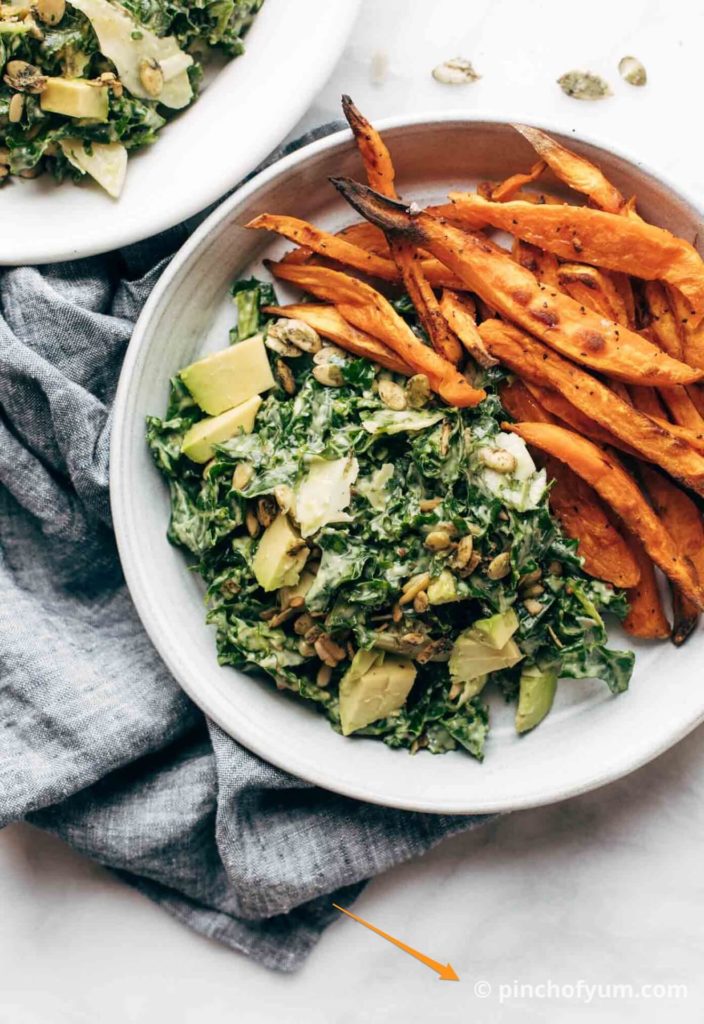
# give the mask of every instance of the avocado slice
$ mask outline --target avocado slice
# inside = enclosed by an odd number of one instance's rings
[[[108,120],[109,104],[109,91],[107,86],[94,86],[83,80],[74,80],[57,77],[49,77],[45,89],[40,96],[40,106],[43,111],[56,113],[73,118],[94,120],[104,122]]]
[[[291,525],[285,513],[280,513],[263,534],[259,542],[253,562],[254,575],[262,588],[268,592],[273,591],[285,586],[292,587],[297,585],[309,553],[308,547]]]
[[[521,661],[524,656],[515,642],[511,639],[499,650],[478,641],[473,633],[473,626],[459,635],[454,644],[449,661],[449,670],[452,681],[458,683],[468,683],[492,672],[511,667]]]
[[[206,463],[214,456],[213,445],[228,440],[241,431],[248,434],[252,431],[257,412],[262,403],[260,396],[255,396],[216,417],[209,417],[194,424],[185,434],[181,448],[182,453],[196,463]]]
[[[375,651],[363,651],[359,650],[353,659],[350,666],[340,682],[339,693],[339,705],[342,733],[346,736],[390,714],[403,706],[413,685],[416,675],[416,667],[410,659]]]
[[[455,578],[449,570],[444,569],[438,577],[432,580],[427,589],[428,600],[431,605],[439,605],[454,602],[459,599],[456,588]]]
[[[273,387],[275,383],[270,367],[262,335],[257,334],[228,348],[205,357],[180,371],[179,376],[199,406],[209,415],[218,415]]]
[[[542,669],[537,665],[529,665],[524,667],[521,674],[518,704],[515,720],[516,731],[520,734],[524,733],[534,728],[544,719],[551,709],[556,692],[559,675],[559,666],[552,666],[546,669]]]
[[[479,642],[496,650],[504,648],[518,628],[519,623],[516,613],[512,607],[505,611],[484,619],[475,621],[472,627],[473,634]]]

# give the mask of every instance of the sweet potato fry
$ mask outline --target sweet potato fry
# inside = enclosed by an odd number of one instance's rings
[[[422,265],[416,257],[414,245],[401,239],[393,239],[390,245],[395,262],[399,270],[406,290],[433,347],[438,354],[455,365],[459,365],[463,357],[463,348],[456,335],[452,332],[429,283],[423,272]]]
[[[417,373],[426,373],[432,387],[449,403],[460,407],[473,406],[484,400],[485,392],[472,387],[453,365],[422,343],[384,297],[369,285],[341,272],[322,267],[299,266],[279,263],[268,265],[272,272],[278,278],[292,282],[322,300],[334,303],[345,320],[357,328],[383,342]]]
[[[647,465],[642,465],[639,470],[643,485],[659,517],[682,553],[690,559],[700,582],[704,582],[704,526],[701,512],[692,499],[660,472]],[[673,641],[677,646],[684,642],[696,626],[698,619],[698,610],[676,585],[673,589],[673,604],[674,620]]]
[[[538,129],[529,126],[516,124],[515,128],[533,147],[538,155],[546,162],[556,176],[574,190],[588,196],[597,207],[612,213],[619,213],[625,204],[624,198],[615,186],[611,184],[597,167],[584,158],[572,152]]]
[[[347,226],[336,233],[338,237],[358,246],[371,253],[389,258],[390,254],[386,237],[380,229],[364,220]]]
[[[670,305],[667,293],[663,285],[657,281],[647,281],[644,285],[643,293],[650,318],[650,328],[657,344],[672,357],[680,360],[684,358],[682,341],[675,318],[674,313]]]
[[[640,579],[640,571],[627,542],[611,520],[604,504],[592,488],[566,465],[554,457],[544,455],[540,459],[553,483],[549,497],[550,508],[567,535],[578,542],[578,553],[584,560],[584,569],[589,574],[619,587],[635,587]],[[555,423],[551,414],[543,408],[523,382],[517,380],[508,385],[504,385],[500,391],[502,403],[514,419],[548,423]]]
[[[656,424],[664,429],[673,436],[680,439],[693,449],[704,454],[704,433],[700,433],[673,423],[665,417],[650,416],[651,420]]]
[[[541,159],[534,164],[527,173],[518,173],[511,176],[491,189],[490,198],[494,201],[500,202],[512,199],[526,184],[530,184],[538,179],[544,172],[547,166],[544,160]]]
[[[391,282],[401,282],[401,273],[393,260],[377,255],[350,242],[346,238],[326,232],[305,221],[290,216],[267,214],[261,214],[248,223],[247,228],[273,231],[293,241],[298,245],[344,265],[352,267],[370,276]],[[421,264],[422,272],[435,287],[462,287],[462,283],[437,260],[431,259]]]
[[[626,589],[630,609],[623,623],[625,631],[633,636],[644,639],[667,639],[671,634],[671,628],[663,607],[653,563],[638,538],[630,534],[627,541],[631,555],[639,569],[640,577],[638,583]]]
[[[681,338],[684,361],[693,366],[704,367],[704,321],[698,321],[696,310],[692,308],[693,303],[675,289],[668,286],[666,289],[668,297],[675,319],[676,326]]]
[[[416,372],[389,348],[372,336],[359,330],[346,321],[334,306],[319,305],[311,303],[302,303],[283,307],[275,306],[265,307],[264,312],[288,318],[300,320],[310,325],[321,335],[329,339],[354,355],[369,359],[392,371],[411,377]]]
[[[549,389],[528,381],[526,387],[540,404],[561,422],[598,444],[612,446],[624,451],[628,454],[637,455],[633,448],[577,408],[563,395],[556,391]]]
[[[686,389],[682,387],[675,387],[671,388],[660,388],[659,392],[673,422],[699,433],[704,432],[704,420],[694,404]]]
[[[378,195],[365,186],[350,180],[334,178],[333,183],[356,210],[389,233],[394,233],[428,249],[474,292],[505,316],[542,338],[549,345],[578,362],[626,381],[656,384],[691,383],[702,374],[672,359],[643,337],[585,309],[571,299],[540,284],[533,274],[521,267],[507,254],[497,251],[481,236],[459,230],[424,213],[413,214],[402,205]],[[510,204],[488,204],[506,209]]]
[[[702,417],[704,417],[704,389],[699,385],[687,386],[687,391],[692,401]]]
[[[638,410],[646,415],[666,423],[668,422],[666,414],[656,390],[652,388],[633,385],[628,387],[630,403]]]
[[[468,296],[447,289],[441,294],[440,309],[450,328],[459,339],[467,351],[482,368],[488,368],[497,365],[498,361],[488,352],[479,333],[475,318],[475,309],[474,304]]]
[[[450,199],[456,206],[455,219],[467,218],[472,227],[483,218],[484,223],[516,235],[567,260],[579,260],[599,267],[622,272],[648,280],[662,280],[676,287],[691,304],[693,326],[700,322],[704,313],[704,263],[694,247],[664,229],[636,220],[588,207],[537,205],[513,200],[506,203],[493,203],[473,193],[450,193]]]
[[[370,186],[376,191],[391,198],[396,198],[395,179],[395,169],[389,152],[381,136],[356,107],[348,95],[342,95],[342,109],[355,138],[356,143],[362,157]]]
[[[559,262],[554,255],[516,238],[513,243],[511,252],[513,259],[536,276],[540,282],[556,290],[562,290],[558,276]]]
[[[561,288],[575,300],[610,320],[627,327],[628,317],[624,302],[607,272],[603,272],[594,267],[576,263],[563,263],[558,267],[557,276]]]
[[[637,315],[635,297],[630,276],[620,272],[612,271],[607,273],[621,299],[622,306],[625,311],[625,319],[623,323],[632,330],[635,330],[637,325]]]
[[[704,586],[698,579],[692,563],[686,555],[681,554],[672,538],[650,506],[635,482],[616,460],[590,441],[567,429],[556,425],[537,423],[522,423],[505,427],[520,436],[529,444],[539,448],[570,466],[574,472],[592,486],[606,503],[640,540],[649,556],[676,585],[700,608],[704,607]]]
[[[677,434],[685,428],[670,428],[657,423],[625,402],[608,387],[579,367],[566,361],[535,339],[514,327],[498,320],[487,320],[479,326],[480,333],[489,351],[504,364],[525,379],[560,392],[579,410],[636,450],[642,457],[659,465],[686,485],[704,495],[704,458]]]

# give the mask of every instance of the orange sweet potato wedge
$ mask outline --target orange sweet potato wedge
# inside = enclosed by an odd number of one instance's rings
[[[534,164],[527,173],[517,173],[504,180],[503,182],[493,187],[490,192],[490,198],[494,201],[502,202],[512,199],[525,185],[530,184],[537,180],[544,172],[547,166],[545,161],[541,159]]]
[[[497,365],[498,361],[487,351],[476,324],[476,308],[474,302],[469,296],[445,289],[442,294],[440,304],[440,309],[450,328],[459,339],[466,350],[481,367],[486,368]]]
[[[550,286],[553,290],[562,290],[558,276],[559,262],[555,255],[516,238],[513,243],[511,252],[513,259],[526,269],[533,273],[542,284]]]
[[[413,214],[406,208],[375,193],[365,186],[348,179],[334,179],[333,183],[357,211],[389,233],[394,233],[428,249],[474,292],[504,316],[535,334],[552,347],[578,362],[624,381],[665,385],[690,383],[700,378],[702,373],[672,359],[645,338],[588,310],[569,297],[542,285],[531,272],[518,265],[508,254],[498,251],[479,235],[463,231],[424,213]],[[490,204],[504,210],[514,204]]]
[[[376,191],[390,198],[396,198],[395,177],[395,169],[389,151],[380,134],[361,113],[348,95],[342,95],[343,112],[352,131],[366,171],[370,186]]]
[[[704,419],[693,402],[686,388],[682,387],[660,388],[659,393],[666,407],[673,422],[697,432],[704,432]]]
[[[578,542],[578,554],[583,558],[585,571],[595,577],[624,588],[636,587],[640,580],[640,570],[629,545],[611,519],[605,506],[594,490],[565,464],[551,456],[543,456],[542,461],[549,477],[553,482],[549,496],[550,507],[567,535]],[[514,419],[548,423],[554,423],[553,417],[539,403],[523,382],[516,380],[509,385],[504,385],[500,392],[502,404]]]
[[[592,442],[565,428],[551,424],[525,422],[505,427],[520,436],[530,445],[537,447],[570,466],[572,470],[595,489],[600,496],[642,543],[648,555],[697,607],[704,608],[704,589],[689,558],[682,553],[632,478],[615,459]]]
[[[489,351],[505,365],[527,380],[559,392],[584,414],[634,449],[642,457],[657,464],[692,489],[704,495],[704,457],[679,436],[675,429],[658,423],[631,406],[605,385],[579,367],[565,360],[541,343],[513,326],[497,320],[486,320],[478,328]]]
[[[564,263],[558,266],[557,276],[561,289],[581,304],[607,318],[623,326],[628,326],[628,314],[622,297],[608,273],[601,271],[597,268],[577,263]]]
[[[633,636],[644,639],[662,640],[671,637],[671,627],[664,610],[657,582],[654,565],[638,538],[630,534],[627,541],[632,557],[639,568],[640,576],[638,583],[626,589],[630,609],[623,623],[625,631]]]
[[[344,237],[326,232],[303,220],[291,216],[268,214],[261,214],[249,222],[247,228],[273,231],[296,243],[300,247],[360,271],[370,276],[391,282],[400,282],[402,277],[398,267],[393,260],[358,246]],[[431,259],[421,263],[421,272],[436,287],[462,287],[462,283],[437,260]]]
[[[572,404],[565,396],[557,391],[526,381],[526,386],[540,404],[561,422],[598,444],[612,446],[632,455],[638,454],[634,449]]]
[[[649,280],[661,280],[675,287],[691,305],[692,327],[699,323],[704,315],[704,263],[694,247],[666,230],[628,217],[586,207],[539,205],[512,200],[506,203],[493,203],[474,193],[451,193],[450,198],[456,209],[455,218],[466,218],[473,228],[480,219],[486,224],[509,232],[566,260],[576,260]]]
[[[644,287],[644,296],[650,319],[650,328],[653,336],[662,349],[674,358],[684,360],[684,352],[682,340],[673,309],[670,304],[667,292],[663,285],[657,281],[646,281]]]
[[[402,278],[406,291],[412,302],[422,325],[436,352],[454,365],[459,365],[463,358],[463,347],[456,335],[452,332],[425,274],[421,262],[417,259],[414,245],[402,239],[393,239],[390,244],[392,254]]]
[[[612,213],[619,213],[625,204],[624,198],[619,191],[603,174],[600,169],[584,158],[564,147],[542,131],[529,126],[515,124],[515,129],[532,145],[536,152],[558,178],[574,190],[588,196],[597,207]]]
[[[346,321],[335,307],[310,303],[301,303],[283,307],[270,305],[263,310],[267,313],[305,322],[320,334],[356,356],[367,358],[392,371],[411,377],[416,371],[402,360],[388,347],[370,335],[359,330]]]
[[[323,267],[280,263],[268,265],[276,277],[293,283],[324,301],[333,303],[343,318],[358,329],[375,337],[394,351],[399,358],[416,372],[428,375],[431,388],[439,394],[450,404],[462,407],[475,406],[485,398],[485,392],[472,387],[453,365],[420,341],[408,325],[396,312],[386,298],[366,283],[340,272]]]
[[[642,465],[639,470],[643,485],[659,517],[682,553],[690,559],[700,581],[704,582],[704,526],[701,513],[694,501],[668,478],[650,466]],[[697,606],[675,585],[672,592],[673,600],[674,624],[672,639],[677,646],[681,645],[696,627],[699,618]]]

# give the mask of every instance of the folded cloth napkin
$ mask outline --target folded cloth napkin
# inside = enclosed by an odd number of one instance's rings
[[[151,240],[108,255],[55,266],[10,268],[0,271],[0,797],[0,827],[22,818],[56,834],[80,851],[107,866],[189,926],[273,968],[292,970],[300,965],[334,915],[333,901],[349,905],[370,877],[427,850],[445,836],[470,828],[483,819],[424,815],[366,805],[320,790],[261,761],[206,719],[174,682],[145,635],[124,584],[111,530],[108,491],[110,413],[122,359],[138,314],[167,261],[193,230],[193,221]]]

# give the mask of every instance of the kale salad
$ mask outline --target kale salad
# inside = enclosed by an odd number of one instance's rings
[[[532,730],[549,712],[559,680],[597,678],[618,694],[627,688],[635,659],[631,652],[607,649],[604,613],[621,618],[628,612],[624,593],[585,574],[573,540],[568,539],[548,510],[549,479],[535,465],[522,439],[501,429],[508,417],[498,393],[507,373],[498,367],[475,371],[488,397],[477,407],[463,410],[443,404],[432,394],[422,373],[407,379],[329,343],[305,322],[266,313],[276,300],[271,284],[252,279],[236,282],[233,291],[239,314],[229,347],[188,366],[173,379],[165,418],[148,418],[147,441],[172,495],[168,540],[185,550],[206,588],[207,620],[215,629],[220,664],[270,676],[276,686],[310,702],[342,735],[375,737],[392,747],[441,753],[460,748],[481,760],[490,726],[486,695],[493,688],[515,705],[517,732]],[[403,295],[394,305],[420,336],[421,332],[411,303]]]
[[[195,101],[206,62],[216,55],[229,60],[244,52],[243,38],[265,0],[125,0],[120,4],[106,0],[21,0],[0,6],[0,184],[15,176],[35,177],[47,169],[58,180],[92,177],[111,195],[118,198],[125,181],[128,153],[153,142],[170,117]]]

